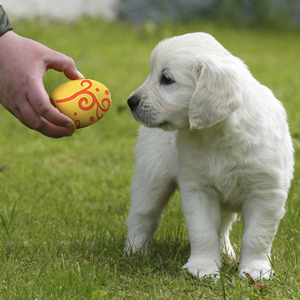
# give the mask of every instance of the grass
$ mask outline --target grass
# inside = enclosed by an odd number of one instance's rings
[[[300,249],[299,161],[300,139],[299,62],[300,34],[296,32],[270,31],[263,29],[249,29],[198,23],[182,24],[167,24],[157,27],[149,24],[144,28],[134,28],[125,23],[108,23],[97,20],[87,19],[71,24],[54,24],[41,19],[38,23],[27,21],[17,21],[13,24],[16,32],[45,44],[74,58],[80,71],[87,77],[104,83],[111,91],[113,102],[111,109],[101,121],[76,133],[73,137],[55,140],[44,137],[26,128],[5,110],[0,109],[0,235],[0,299],[93,299],[300,299],[299,261]],[[188,237],[180,205],[179,192],[175,194],[169,206],[165,209],[161,225],[156,233],[151,253],[147,257],[137,254],[130,257],[124,256],[122,252],[126,236],[126,219],[130,203],[130,186],[134,165],[134,149],[138,125],[131,117],[126,104],[127,97],[146,78],[150,51],[161,38],[193,31],[205,31],[214,35],[225,47],[245,61],[256,78],[271,88],[287,109],[292,134],[294,139],[296,164],[295,175],[286,208],[287,212],[281,223],[273,245],[272,262],[276,275],[263,290],[257,289],[248,281],[240,279],[237,270],[237,263],[224,256],[220,279],[217,283],[209,279],[197,280],[180,267],[188,260],[190,250]],[[44,80],[48,93],[65,81],[64,76],[50,70]],[[243,228],[239,220],[234,226],[231,238],[235,250],[239,254]]]

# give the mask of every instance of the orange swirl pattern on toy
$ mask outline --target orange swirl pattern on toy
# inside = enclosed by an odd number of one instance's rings
[[[87,82],[88,86],[70,96],[66,98],[55,100],[56,103],[63,103],[71,101],[81,96],[81,97],[78,101],[78,106],[80,110],[84,111],[88,111],[93,109],[95,105],[97,106],[96,115],[99,121],[101,119],[108,110],[110,106],[111,102],[109,98],[103,98],[100,104],[92,91],[88,90],[92,88],[93,84],[90,80],[84,80],[80,83],[82,87]],[[77,124],[77,128],[80,128],[80,121],[76,119],[75,123]],[[92,100],[90,104],[89,103],[89,99],[84,95],[86,95],[90,96]],[[108,95],[109,95],[109,91],[107,90],[104,92]],[[100,89],[96,89],[97,92]],[[92,119],[91,122],[93,121]]]

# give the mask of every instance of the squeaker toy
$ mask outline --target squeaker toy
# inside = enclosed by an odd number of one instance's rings
[[[65,83],[56,88],[50,95],[50,101],[59,111],[72,119],[76,125],[76,128],[82,128],[90,125],[96,122],[102,118],[108,110],[111,104],[111,96],[109,90],[102,84],[94,80],[86,79],[77,79]]]

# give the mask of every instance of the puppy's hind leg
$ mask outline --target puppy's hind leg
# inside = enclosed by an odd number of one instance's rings
[[[230,212],[226,211],[221,211],[221,223],[219,233],[220,249],[222,254],[223,253],[227,254],[232,257],[230,258],[236,259],[236,255],[230,241],[230,233],[232,225],[232,223],[236,221],[237,217],[237,214],[235,213]]]
[[[127,220],[128,230],[128,235],[125,248],[125,253],[129,254],[137,251],[141,249],[147,251],[153,236],[159,224],[162,211],[171,196],[175,190],[176,186],[175,179],[175,169],[174,165],[176,160],[175,148],[173,147],[174,133],[167,132],[157,129],[150,129],[142,127],[140,133],[136,150],[136,166],[132,184],[132,195],[130,212]]]

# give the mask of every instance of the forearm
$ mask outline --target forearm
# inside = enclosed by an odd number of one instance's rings
[[[0,7],[0,36],[1,36],[5,33],[10,30],[12,30],[12,28],[10,24],[9,19],[2,6],[1,4]]]

